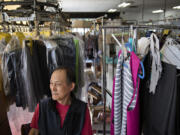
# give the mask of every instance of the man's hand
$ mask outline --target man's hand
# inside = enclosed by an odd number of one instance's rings
[[[34,128],[32,128],[29,133],[29,135],[38,135],[39,134],[39,130]]]

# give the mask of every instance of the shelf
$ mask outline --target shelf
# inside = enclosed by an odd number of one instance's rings
[[[34,1],[27,0],[29,1],[10,1],[0,2],[1,7],[2,6],[13,5],[22,5],[27,6],[34,5]],[[46,6],[51,7],[58,8],[58,5],[46,2],[37,2],[36,0],[35,4],[39,6]]]

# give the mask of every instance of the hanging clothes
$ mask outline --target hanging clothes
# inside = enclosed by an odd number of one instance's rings
[[[115,85],[114,96],[114,135],[119,135],[121,133],[122,121],[122,111],[123,113],[122,106],[122,84],[118,82],[121,82],[122,78],[121,80],[122,75],[123,59],[123,55],[120,55],[118,61],[116,71]]]
[[[97,51],[98,53],[98,37],[96,36],[88,35],[88,37],[86,37],[85,42],[85,56],[89,59],[93,59],[94,57],[94,55]]]
[[[120,55],[118,61],[116,72],[115,84],[114,95],[112,103],[112,107],[114,107],[114,111],[112,108],[114,117],[115,118],[110,118],[112,123],[114,119],[114,126],[113,128],[113,124],[111,124],[111,130],[115,129],[114,130],[114,131],[115,132],[111,131],[111,135],[114,134],[120,135],[118,134],[127,135],[139,135],[140,132],[139,127],[139,90],[138,85],[139,87],[139,81],[137,84],[137,77],[139,70],[140,59],[134,54],[132,51],[130,57],[126,60],[123,59],[123,55]]]
[[[128,58],[128,59],[124,61],[123,66],[123,76],[122,74],[123,78],[122,76],[123,81],[122,79],[123,85],[123,104],[122,102],[123,106],[122,121],[121,135],[126,135],[127,129],[127,110],[131,110],[128,107],[132,99],[133,95],[133,88],[132,75],[130,67],[130,58]],[[133,102],[134,104],[131,104],[132,110],[135,107],[135,103]]]
[[[76,51],[76,87],[77,85],[75,93],[77,98],[80,99],[84,100],[82,99],[86,98],[84,97],[85,95],[83,90],[82,92],[82,89],[85,83],[84,76],[84,64],[83,60],[84,56],[83,57],[82,49],[79,43],[79,40],[73,40],[75,41]]]
[[[35,40],[33,41],[32,50],[32,60],[33,62],[31,72],[32,70],[32,76],[33,80],[34,90],[37,101],[38,102],[45,96],[50,96],[51,94],[50,95],[49,81],[50,79],[47,73],[48,73],[47,63],[46,58],[46,47],[43,41]]]
[[[49,41],[44,41],[45,44],[47,49],[47,61],[49,73],[49,77],[50,76],[53,70],[57,67],[61,65],[64,65],[72,67],[74,69],[75,69],[75,65],[76,61],[75,56],[76,55],[74,42],[72,38],[69,38],[60,37],[56,38],[53,38]]]
[[[37,101],[35,94],[35,85],[33,83],[33,61],[31,56],[30,49],[27,45],[24,44],[22,50],[21,61],[22,61],[20,73],[22,77],[22,81],[23,87],[22,85],[24,97],[25,99],[25,103],[27,103],[28,108],[30,112],[34,111],[35,107],[36,107]]]
[[[158,81],[161,75],[162,69],[160,57],[159,44],[159,40],[155,34],[153,32],[150,37],[151,41],[150,39],[151,43],[150,41],[150,47],[152,58],[151,73],[151,77],[149,90],[150,94],[152,92],[154,95]]]
[[[138,78],[138,75],[140,67],[140,61],[139,59],[133,51],[131,54],[131,58],[130,63],[132,75],[133,87],[133,96],[129,105],[128,104],[127,117],[127,135],[139,135],[140,133],[140,111],[139,94],[139,90],[140,78]]]
[[[115,93],[115,77],[113,81],[113,90],[112,91],[113,93],[112,93],[112,105],[111,108],[113,108],[111,109],[111,135],[114,135],[114,123],[115,123],[114,121],[114,109],[115,107],[114,107],[114,97],[115,97],[114,94]],[[122,52],[121,49],[118,54],[118,58],[119,58]],[[117,65],[119,67],[119,65]],[[118,123],[116,122],[116,123]],[[119,59],[118,59],[119,60]]]
[[[179,70],[180,68],[180,44],[175,41],[175,40],[171,38],[167,38],[164,45],[163,44],[163,48],[161,50],[162,57],[162,61],[176,66]]]
[[[3,80],[3,88],[6,96],[8,95],[12,95],[16,93],[17,89],[15,78],[16,77],[15,74],[13,66],[14,65],[16,69],[16,65],[18,66],[20,62],[20,58],[19,61],[17,57],[20,56],[21,51],[15,51],[20,49],[20,44],[17,38],[16,37],[12,37],[11,41],[8,44],[4,50],[4,52],[2,58],[2,65],[1,65]]]
[[[177,115],[176,122],[176,129],[177,133],[176,131],[177,135],[179,135],[180,133],[180,90],[179,92],[180,88],[180,82],[179,84],[180,80],[180,70],[177,70],[177,76],[176,74],[177,82],[177,96],[176,109],[177,107],[176,112],[176,117]]]
[[[149,68],[145,64],[146,74],[147,77],[142,81],[141,86],[141,109],[142,129],[144,135],[157,135],[155,134],[162,135],[177,135],[176,132],[176,105],[177,97],[176,99],[177,93],[177,88],[176,71],[176,67],[172,65],[162,62],[162,65],[163,69],[161,77],[156,88],[156,93],[152,94],[147,91],[148,77],[148,72],[147,74]]]
[[[79,89],[79,84],[78,86],[79,82],[79,75],[78,71],[79,67],[79,43],[76,39],[76,42],[74,39],[76,51],[76,60],[74,61],[76,61],[75,65],[75,69],[76,81],[76,87],[75,91],[76,93],[77,89]]]
[[[49,85],[49,81],[51,76],[52,71],[57,67],[61,65],[71,66],[76,72],[78,78],[76,78],[77,82],[78,96],[81,97],[81,89],[83,85],[84,66],[83,57],[80,52],[82,51],[78,43],[75,47],[74,41],[72,37],[67,37],[63,36],[57,37],[53,37],[49,40],[32,40],[32,38],[28,38],[24,39],[24,38],[20,32],[18,37],[13,36],[9,44],[3,49],[2,47],[1,50],[3,51],[2,62],[2,67],[3,85],[6,96],[10,96],[16,103],[16,106],[26,108],[27,106],[30,112],[34,111],[36,105],[42,98],[46,97],[51,96]],[[22,41],[22,46],[20,45],[20,41]],[[19,38],[21,39],[19,42]]]
[[[85,67],[84,56],[84,48],[85,44],[83,40],[77,35],[78,36],[74,36],[73,34],[68,33],[68,34],[62,36],[65,38],[71,39],[71,38],[73,39],[76,51],[76,57],[75,55],[76,59],[75,67],[76,77],[76,89],[77,90],[73,91],[76,96],[76,98],[77,98],[86,102],[88,101],[83,99],[87,99],[87,95],[86,86],[84,90],[83,87],[85,84],[84,65]]]

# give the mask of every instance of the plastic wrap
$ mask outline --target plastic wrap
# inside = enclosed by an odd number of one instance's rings
[[[85,64],[84,59],[85,59],[83,49],[84,51],[84,47],[85,43],[84,42],[80,37],[69,34],[63,37],[69,38],[73,38],[76,46],[76,70],[78,71],[75,71],[79,73],[78,74],[76,77],[77,80],[78,78],[78,82],[76,79],[77,86],[77,92],[76,90],[75,94],[77,98],[82,100],[86,102],[87,102],[87,92],[85,86],[83,89],[83,87],[85,84],[85,79],[84,68]]]
[[[22,94],[24,94],[24,99],[23,103],[26,103],[30,112],[33,111],[34,111],[35,108],[37,103],[34,91],[33,76],[32,78],[33,63],[32,58],[30,52],[30,48],[26,45],[24,44],[23,46],[21,58],[21,66],[20,73],[22,78],[21,82],[22,86]]]
[[[15,55],[18,55],[16,50],[19,50],[20,49],[20,45],[18,39],[16,37],[12,37],[11,41],[9,43],[4,50],[4,52],[2,58],[2,65],[1,65],[3,80],[3,86],[5,94],[6,95],[11,95],[17,91],[14,89],[13,88],[13,84],[15,83],[16,73],[14,71],[13,65],[16,66],[18,62],[18,59],[16,62],[16,58]],[[16,86],[15,87],[16,89]]]
[[[47,50],[46,48],[48,70],[49,70],[49,76],[50,76],[53,70],[57,67],[63,65],[74,67],[75,70],[75,46],[73,41],[72,38],[69,38],[59,37],[57,38],[52,38],[51,40],[47,40],[43,42],[45,43]]]
[[[77,73],[78,75],[77,74],[78,78],[77,77],[78,81],[77,84],[77,88],[78,90],[76,92],[76,97],[84,101],[87,101],[85,100],[86,98],[87,92],[86,90],[82,90],[82,89],[85,84],[84,79],[85,79],[84,74],[84,60],[83,62],[84,58],[83,60],[84,57],[82,51],[82,49],[79,43],[79,40],[77,40],[75,41],[76,45],[76,53],[78,53],[78,56],[76,56],[78,60],[76,60],[76,65],[77,63],[78,61],[78,67],[76,66]]]
[[[84,75],[84,71],[85,61],[84,62],[85,59],[83,49],[84,51],[84,44],[85,44],[81,39],[77,37],[72,37],[76,40],[78,40],[79,52],[78,50],[79,54],[79,71],[78,69],[79,73],[79,84],[78,84],[80,89],[81,88],[85,85]]]
[[[5,48],[6,48],[6,45],[4,40],[1,40],[0,43],[0,56],[2,56]]]
[[[1,39],[0,46],[0,65],[1,67],[2,61],[2,57],[4,50],[6,46],[3,39],[2,41]],[[2,71],[0,67],[0,90],[1,92],[3,89],[3,82]]]
[[[48,78],[50,78],[52,70],[53,70],[53,65],[57,67],[56,56],[55,56],[52,54],[50,53],[54,52],[55,52],[55,51],[58,47],[56,43],[53,41],[49,40],[45,40],[43,41],[46,47],[46,58],[48,70]],[[53,60],[55,61],[52,61]]]
[[[47,95],[50,95],[49,84],[49,77],[47,72],[46,51],[46,47],[41,44],[37,41],[38,42],[33,42],[34,44],[29,47],[26,43],[29,43],[24,41],[22,49],[20,46],[19,40],[15,36],[7,46],[3,54],[2,65],[2,69],[4,89],[6,95],[10,95],[14,100],[16,102],[16,106],[25,108],[28,107],[29,111],[34,111],[36,105],[38,101]]]

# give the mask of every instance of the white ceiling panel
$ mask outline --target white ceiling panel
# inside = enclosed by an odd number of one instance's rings
[[[132,6],[136,6],[137,11],[139,11],[143,4],[143,0],[57,0],[61,2],[62,6],[62,10],[65,12],[106,12],[110,9],[112,8],[116,8],[118,12],[119,11],[121,10],[117,7],[119,3],[123,2],[124,1],[133,1],[133,2]],[[173,7],[173,6],[180,5],[180,0],[148,0],[144,0],[145,6],[145,11],[146,9],[149,10],[160,9],[164,8],[165,2],[166,1],[166,8],[169,9]],[[128,11],[128,10],[132,11],[132,9],[131,8],[127,8],[122,10]],[[133,11],[135,10],[134,8]]]
[[[66,12],[104,12],[108,11],[108,9],[112,8],[117,7],[117,6],[120,2],[120,0],[61,0],[62,6],[63,11]]]

